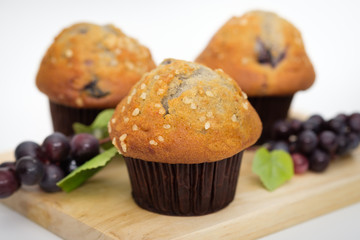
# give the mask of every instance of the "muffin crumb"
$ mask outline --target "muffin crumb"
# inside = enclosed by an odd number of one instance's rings
[[[212,91],[208,90],[205,92],[207,96],[212,97],[214,97],[214,95]]]
[[[159,96],[164,94],[165,90],[160,88],[159,90],[158,88],[157,95],[159,95]]]
[[[139,115],[140,111],[139,108],[135,108],[132,113],[132,116],[136,116]]]
[[[127,145],[123,142],[121,142],[121,147],[123,152],[126,153],[127,151]]]
[[[132,127],[133,132],[134,131],[137,131],[139,129],[137,125],[135,123]]]
[[[248,21],[246,18],[242,18],[241,20],[240,18],[239,24],[245,26],[243,25],[247,25]]]
[[[168,124],[166,124],[162,126],[164,127],[162,128],[166,129],[170,129],[171,126]]]
[[[77,99],[76,97],[76,104],[77,106],[81,107],[85,104],[83,104],[83,100],[82,99],[78,97]]]
[[[112,131],[110,122],[108,122],[108,132],[111,133],[111,131]]]
[[[233,122],[237,122],[237,118],[235,114],[233,114],[231,118],[231,119]]]
[[[115,136],[112,140],[112,144],[116,147],[117,147],[116,140]]]
[[[188,98],[189,97],[184,97],[182,100],[183,103],[188,104],[192,103],[192,99]]]
[[[125,139],[126,139],[127,135],[126,133],[124,134],[122,134],[119,139],[122,143]]]
[[[191,103],[190,108],[195,110],[197,107],[195,103]]]
[[[154,140],[151,140],[149,141],[150,145],[155,145],[155,146],[159,144]]]
[[[248,97],[246,93],[242,91],[242,96],[243,96],[245,100],[249,98]]]
[[[117,48],[114,50],[114,51],[116,55],[120,55],[122,53],[121,49]]]
[[[158,136],[158,140],[161,142],[164,142],[164,138],[162,136]]]
[[[160,110],[159,108],[159,114],[163,115],[164,114],[166,113],[165,109],[161,108]]]
[[[125,123],[129,122],[129,118],[127,117],[125,117],[123,118],[124,122]]]
[[[66,49],[65,51],[65,55],[67,58],[71,58],[73,55],[73,51],[70,49]]]
[[[246,102],[245,101],[242,105],[245,110],[248,110],[248,103]]]
[[[143,92],[140,96],[141,99],[145,100],[147,95],[146,92]]]
[[[134,96],[135,95],[137,91],[136,88],[134,88],[130,95],[130,96]]]
[[[205,125],[205,130],[208,130],[210,127],[210,122],[206,122]]]
[[[127,104],[130,104],[132,99],[132,98],[131,94],[130,96],[128,96],[127,100]]]

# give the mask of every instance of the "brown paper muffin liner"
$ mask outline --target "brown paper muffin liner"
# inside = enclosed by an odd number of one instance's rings
[[[191,164],[174,164],[151,162],[125,157],[127,167],[132,188],[132,195],[136,203],[142,208],[157,213],[166,215],[183,216],[196,216],[208,214],[219,210],[227,206],[234,198],[237,183],[239,174],[242,156],[242,151],[232,157],[214,162],[209,163]]]
[[[63,133],[68,136],[72,135],[74,133],[72,127],[73,123],[78,122],[87,125],[91,124],[96,117],[103,109],[96,109],[74,108],[59,104],[49,101],[52,120],[53,126],[54,131]]]
[[[275,122],[278,120],[287,118],[288,112],[294,95],[289,95],[287,96],[275,96],[253,97],[249,97],[248,99],[259,115],[263,125],[263,131],[261,136],[256,144],[262,144],[269,140],[270,140],[271,136],[272,128]]]

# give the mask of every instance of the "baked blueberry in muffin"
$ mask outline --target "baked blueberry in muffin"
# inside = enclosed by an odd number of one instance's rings
[[[244,92],[248,94],[249,100],[259,114],[264,126],[264,130],[259,142],[262,142],[269,138],[270,133],[270,129],[276,120],[286,118],[293,96],[298,91],[307,89],[312,85],[315,79],[315,74],[314,69],[306,53],[303,41],[300,33],[297,28],[286,20],[280,17],[274,13],[262,11],[253,11],[247,13],[240,17],[233,17],[220,28],[203,51],[197,58],[196,61],[214,69],[221,68],[237,82]]]
[[[233,200],[237,183],[243,150],[255,143],[260,135],[262,127],[259,117],[237,84],[227,75],[220,70],[212,70],[200,64],[172,59],[167,59],[155,69],[144,76],[130,91],[129,95],[120,102],[109,124],[109,133],[113,143],[124,157],[126,162],[131,182],[133,198],[140,207],[151,211],[169,215],[202,215],[222,209]]]
[[[108,108],[114,108],[127,93],[132,86],[141,78],[144,73],[149,71],[155,67],[149,50],[134,39],[126,35],[119,29],[112,25],[101,26],[88,23],[79,23],[66,28],[56,37],[43,58],[36,79],[36,83],[39,90],[46,94],[49,98],[54,130],[68,134],[72,134],[72,122],[78,122],[89,124],[101,110]]]

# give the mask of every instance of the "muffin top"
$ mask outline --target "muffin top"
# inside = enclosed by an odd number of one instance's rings
[[[108,130],[113,143],[124,156],[155,162],[172,163],[197,163],[218,161],[230,157],[255,143],[261,134],[262,126],[257,114],[248,101],[246,95],[231,78],[221,70],[212,70],[202,65],[179,60],[166,59],[157,68],[146,74],[130,91],[129,95],[119,103],[109,124]]]
[[[80,23],[71,26],[65,29],[57,36],[52,44],[47,51],[41,63],[36,80],[37,87],[48,96],[51,101],[64,105],[79,108],[100,108],[115,107],[137,81],[141,79],[142,75],[155,67],[149,50],[134,39],[125,35],[122,31],[112,25],[101,26],[88,23]]]
[[[312,65],[306,53],[300,32],[289,22],[275,14],[270,12],[258,11],[252,11],[240,17],[234,17],[224,24],[220,29],[213,37],[208,45],[195,61],[206,65],[214,69],[221,68],[234,79],[246,93],[250,96],[288,95],[300,90],[304,90],[310,87],[313,83],[315,79],[315,73]]]

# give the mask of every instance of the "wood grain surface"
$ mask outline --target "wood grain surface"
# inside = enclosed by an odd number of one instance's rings
[[[350,156],[334,160],[325,173],[317,174],[309,172],[303,175],[297,176],[283,186],[272,192],[268,192],[261,184],[260,180],[251,171],[251,165],[254,153],[250,151],[245,152],[235,198],[229,206],[219,212],[204,216],[196,217],[178,217],[164,216],[146,211],[138,207],[131,198],[131,191],[128,176],[124,162],[120,159],[113,160],[108,166],[87,182],[83,186],[68,194],[64,193],[46,194],[35,188],[23,188],[11,197],[0,201],[6,205],[61,237],[67,239],[197,239],[254,239],[280,230],[340,208],[360,201],[360,147]],[[0,154],[0,162],[13,159],[12,153]]]

